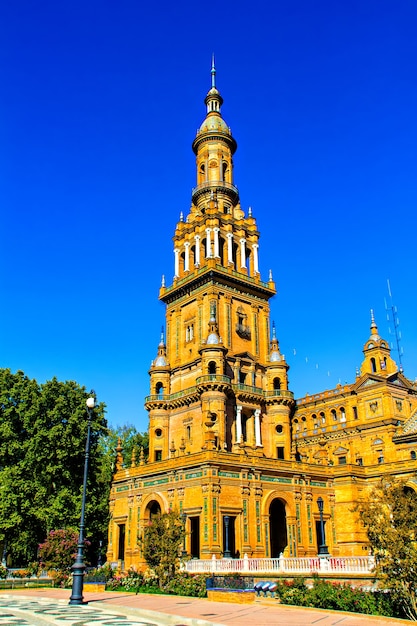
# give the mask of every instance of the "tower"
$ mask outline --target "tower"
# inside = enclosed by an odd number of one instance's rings
[[[151,394],[146,403],[150,418],[151,460],[169,459],[171,450],[178,450],[183,444],[188,455],[209,447],[228,452],[248,448],[253,453],[274,457],[278,444],[288,459],[290,447],[283,442],[284,436],[289,442],[289,417],[293,400],[288,388],[287,365],[279,350],[275,334],[270,346],[269,299],[276,294],[271,273],[267,282],[261,279],[258,256],[260,234],[250,208],[246,216],[240,203],[238,190],[234,183],[233,156],[238,146],[221,113],[222,98],[216,86],[214,63],[211,87],[205,99],[206,117],[198,130],[192,145],[196,158],[196,185],[193,190],[191,207],[185,218],[181,216],[174,233],[174,278],[171,286],[161,286],[160,299],[166,306],[166,350],[169,366],[159,353],[151,368]],[[175,394],[175,404],[167,399]]]

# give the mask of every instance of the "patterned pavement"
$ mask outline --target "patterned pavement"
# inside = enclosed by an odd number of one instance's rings
[[[0,594],[0,626],[49,626],[59,624],[67,626],[172,626],[186,626],[199,625],[211,626],[212,623],[201,620],[193,620],[147,611],[136,611],[139,615],[135,616],[107,611],[93,605],[69,605],[67,601],[56,599],[23,597],[12,594]]]

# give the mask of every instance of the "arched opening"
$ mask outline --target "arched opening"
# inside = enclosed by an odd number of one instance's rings
[[[208,365],[208,371],[209,375],[215,375],[216,373],[217,367],[215,362],[214,361],[210,361]]]
[[[278,378],[274,378],[273,383],[273,389],[276,390],[280,390],[281,388],[281,382],[280,378],[276,377]]]
[[[370,360],[371,364],[371,369],[372,373],[376,373],[377,370],[376,366],[376,362],[374,357],[373,356]]]
[[[155,388],[156,395],[157,395],[160,397],[162,397],[164,393],[164,389],[163,384],[162,382],[157,382]]]
[[[288,542],[287,537],[287,531],[286,518],[285,505],[283,501],[277,498],[271,502],[269,510],[270,540],[270,554],[271,558],[277,558],[282,553],[286,547]]]
[[[147,513],[146,517],[151,521],[161,515],[161,509],[160,505],[157,501],[153,500],[148,505],[146,512]]]
[[[341,422],[345,422],[346,420],[346,416],[344,407],[341,407],[340,410],[340,420]]]
[[[204,163],[202,163],[200,164],[199,175],[199,184],[201,184],[205,182],[206,175],[205,174],[205,167]]]
[[[417,455],[415,450],[411,450],[410,455],[411,460],[415,460],[417,459]]]

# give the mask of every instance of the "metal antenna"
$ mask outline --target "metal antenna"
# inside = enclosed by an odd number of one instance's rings
[[[399,366],[400,372],[403,372],[402,357],[404,353],[402,346],[400,345],[401,337],[401,332],[399,329],[399,321],[397,307],[393,303],[391,288],[389,279],[387,279],[388,292],[389,296],[389,302],[388,304],[385,298],[385,307],[387,314],[387,321],[392,323],[396,346],[396,351],[398,355]],[[389,332],[391,335],[391,329],[389,326]]]

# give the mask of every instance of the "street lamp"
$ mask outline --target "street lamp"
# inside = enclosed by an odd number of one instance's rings
[[[183,558],[187,556],[186,543],[186,532],[185,534],[187,516],[185,512],[182,512],[180,517],[182,522],[184,534],[183,541],[182,558]]]
[[[231,558],[231,553],[229,549],[229,523],[230,519],[228,515],[224,515],[225,535],[225,543],[224,558]]]
[[[86,401],[88,421],[87,434],[85,452],[85,457],[83,483],[81,512],[79,536],[77,548],[77,553],[75,561],[71,569],[73,576],[72,591],[69,604],[74,605],[86,604],[83,598],[83,586],[84,574],[86,566],[84,562],[84,547],[85,515],[86,493],[90,447],[91,423],[92,422],[93,410],[95,406],[95,393],[91,390],[91,395]]]
[[[328,548],[326,544],[325,543],[325,533],[323,517],[323,510],[324,504],[323,499],[319,496],[317,499],[317,503],[319,511],[320,517],[321,538],[321,542],[319,546],[318,554],[321,555],[328,555]]]

